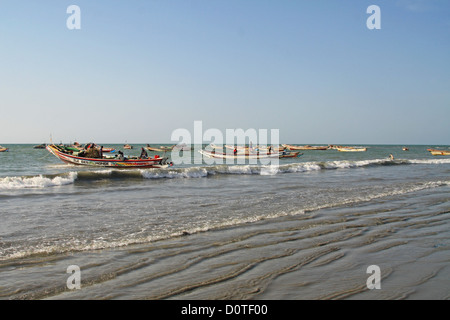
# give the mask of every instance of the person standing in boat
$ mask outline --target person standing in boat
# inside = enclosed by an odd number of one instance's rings
[[[148,155],[145,149],[142,147],[141,149],[141,153],[139,158],[142,159],[147,159],[148,157]]]

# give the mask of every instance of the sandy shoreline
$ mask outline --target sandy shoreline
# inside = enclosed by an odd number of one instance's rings
[[[144,245],[137,245],[121,248],[28,258],[1,264],[0,271],[3,275],[2,288],[0,299],[192,299],[207,300],[230,299],[271,299],[275,300],[312,299],[449,299],[450,266],[448,266],[450,209],[446,200],[446,189],[432,194],[421,192],[415,196],[398,196],[388,201],[381,199],[350,207],[329,208],[301,215],[285,217],[189,235]],[[68,290],[66,284],[69,275],[65,272],[68,265],[79,265],[81,270],[81,290]],[[366,281],[372,275],[367,273],[368,265],[379,265],[381,272],[381,289],[368,290]],[[416,203],[426,201],[438,203],[425,212],[413,211]]]

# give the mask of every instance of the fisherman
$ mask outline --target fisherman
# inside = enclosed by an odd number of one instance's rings
[[[148,157],[148,155],[144,148],[142,146],[141,151],[141,153],[139,158],[142,159],[147,159]]]
[[[101,146],[99,152],[99,156],[101,160],[103,157],[103,146]]]
[[[237,155],[237,148],[235,146],[233,153],[234,151],[234,155]]]
[[[391,160],[394,160],[394,157],[391,153],[390,156],[389,156]]]
[[[124,155],[122,151],[120,150],[119,149],[117,157],[121,160],[124,160]]]

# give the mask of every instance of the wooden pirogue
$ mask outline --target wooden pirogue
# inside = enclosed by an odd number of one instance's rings
[[[61,146],[53,145],[49,145],[45,148],[51,153],[64,162],[69,164],[91,166],[102,167],[125,168],[163,168],[168,167],[167,159],[159,156],[155,156],[154,158],[149,158],[141,159],[136,157],[130,158],[118,158],[120,157],[114,158],[110,157],[106,158],[104,157],[98,158],[82,157],[84,156],[75,155],[72,150],[68,150]]]
[[[450,150],[446,150],[434,149],[427,149],[427,151],[428,151],[433,155],[450,155]]]

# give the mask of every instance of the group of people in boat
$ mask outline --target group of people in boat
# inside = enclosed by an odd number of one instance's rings
[[[96,144],[92,143],[88,143],[83,149],[83,150],[79,152],[77,156],[81,157],[92,158],[103,158],[103,146],[97,146]],[[141,148],[141,153],[139,157],[139,159],[148,159],[149,157],[145,148]],[[124,153],[120,150],[118,150],[117,155],[114,157],[123,160],[127,160],[127,159],[124,155]]]
[[[79,158],[80,157],[95,158],[103,158],[103,146],[100,146],[99,148],[93,143],[87,143],[83,150],[78,153]]]

